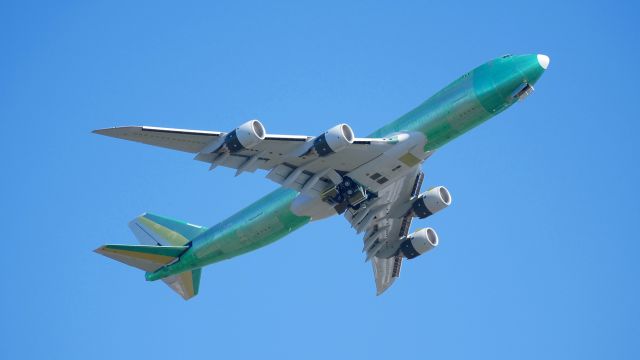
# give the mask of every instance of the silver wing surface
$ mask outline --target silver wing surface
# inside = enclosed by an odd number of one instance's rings
[[[420,191],[423,174],[418,166],[413,171],[392,183],[379,192],[376,197],[363,203],[358,210],[346,210],[345,217],[358,233],[364,232],[363,245],[363,250],[366,254],[366,261],[371,260],[378,296],[391,286],[400,273],[403,256],[397,254],[397,250],[401,243],[407,235],[412,221],[412,216],[407,214],[393,215],[398,213],[397,209],[403,208],[408,201]]]
[[[355,138],[349,146],[337,153],[322,157],[304,152],[315,137],[300,135],[289,135],[267,134],[264,140],[251,149],[244,149],[234,152],[223,152],[214,148],[227,134],[223,132],[179,129],[143,126],[127,126],[95,130],[93,133],[196,154],[195,159],[211,164],[210,169],[220,166],[236,169],[236,175],[245,172],[253,172],[259,169],[268,170],[267,178],[286,187],[314,195],[320,194],[334,183],[342,181],[338,172],[347,173],[376,158],[392,147],[395,142],[390,139],[364,138]]]

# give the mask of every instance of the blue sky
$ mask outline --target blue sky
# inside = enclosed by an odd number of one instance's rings
[[[240,2],[143,1],[59,2],[3,1],[0,5],[0,109],[2,154],[3,288],[0,298],[0,357],[68,359],[159,358],[404,358],[579,359],[600,358],[637,359],[640,355],[639,239],[637,225],[640,214],[638,150],[638,7],[632,2],[563,2],[542,0],[533,2]],[[401,278],[385,296],[375,297],[370,265],[363,262],[360,239],[340,216],[307,226],[271,246],[204,269],[200,295],[186,303],[161,283],[146,283],[141,272],[92,253],[102,243],[136,243],[125,224],[136,215],[147,211],[212,226],[276,187],[259,173],[234,178],[230,169],[212,171],[186,154],[91,135],[91,129],[134,124],[226,131],[251,118],[259,118],[271,133],[316,134],[340,122],[348,122],[362,136],[403,114],[466,71],[501,54],[548,53],[552,63],[530,98],[444,147],[425,164],[426,185],[445,185],[453,192],[454,206],[418,225],[436,227],[442,246],[429,254],[405,264]]]

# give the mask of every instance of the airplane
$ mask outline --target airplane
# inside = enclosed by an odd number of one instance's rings
[[[195,160],[210,164],[210,171],[218,166],[236,169],[236,175],[263,170],[268,172],[266,177],[282,186],[218,224],[209,228],[145,212],[128,224],[141,245],[103,245],[95,252],[145,271],[146,281],[162,280],[186,300],[198,294],[202,268],[268,245],[310,222],[341,214],[362,237],[365,260],[372,263],[377,296],[388,289],[400,275],[402,262],[422,255],[439,246],[439,239],[435,229],[428,227],[409,233],[412,220],[427,218],[452,204],[452,196],[446,187],[439,186],[420,192],[424,176],[421,164],[446,143],[524,99],[533,92],[535,84],[549,65],[550,57],[540,54],[506,55],[487,62],[460,77],[408,113],[363,138],[357,138],[348,124],[339,124],[317,136],[268,134],[260,120],[250,120],[228,132],[192,130],[144,126],[116,127],[92,131],[98,134],[195,154]]]

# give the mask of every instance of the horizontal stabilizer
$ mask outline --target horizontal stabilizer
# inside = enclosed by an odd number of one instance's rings
[[[172,262],[188,249],[188,246],[160,246],[138,245],[104,245],[94,251],[98,253],[123,263],[140,269],[149,272],[155,271],[161,267]]]

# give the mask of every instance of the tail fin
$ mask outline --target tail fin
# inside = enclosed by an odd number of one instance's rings
[[[130,222],[129,226],[142,245],[105,245],[95,250],[98,253],[129,265],[151,273],[175,261],[189,248],[188,243],[196,237],[206,231],[207,228],[152,214],[146,213],[139,216]],[[201,274],[201,268],[166,277],[162,279],[167,285],[187,300],[196,295],[198,291]]]
[[[170,276],[166,278],[162,279],[166,284],[183,297],[184,300],[187,300],[193,297],[198,293],[201,274],[201,268],[200,268],[189,271],[186,271],[179,274]]]
[[[184,245],[207,230],[208,228],[149,213],[145,213],[132,220],[128,225],[141,244],[149,245],[178,246]]]

